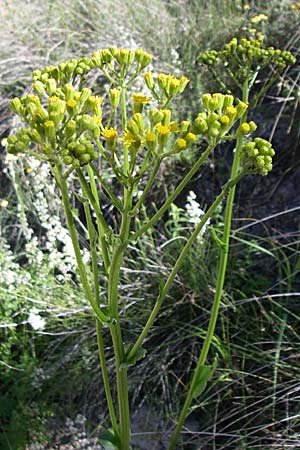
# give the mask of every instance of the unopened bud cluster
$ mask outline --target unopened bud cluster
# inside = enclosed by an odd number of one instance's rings
[[[127,74],[131,68],[137,74],[150,64],[152,56],[141,49],[131,50],[123,48],[118,50],[115,46],[94,52],[91,57],[85,57],[78,59],[71,59],[61,63],[56,66],[48,66],[41,70],[35,70],[32,75],[33,79],[33,86],[39,94],[47,93],[51,96],[56,89],[61,87],[67,83],[74,84],[77,79],[82,79],[91,70],[95,68],[106,71],[113,71],[116,77],[117,82]],[[120,77],[115,73],[118,68]]]
[[[247,143],[242,147],[241,154],[241,162],[242,166],[246,167],[253,173],[258,173],[264,176],[268,174],[268,172],[272,170],[272,159],[275,154],[275,152],[272,147],[271,143],[261,138],[257,137],[252,141]]]
[[[264,48],[262,47],[263,41],[262,39],[249,39],[243,38],[239,40],[234,38],[219,51],[213,50],[204,52],[199,58],[199,62],[208,66],[208,68],[219,65],[223,71],[224,67],[228,67],[232,74],[238,82],[242,82],[258,69],[271,65],[275,66],[279,70],[283,70],[287,65],[294,64],[296,61],[295,57],[288,51],[282,51],[273,47]]]
[[[166,101],[173,99],[177,95],[182,93],[185,89],[189,82],[188,78],[184,76],[177,78],[173,75],[161,73],[154,77],[151,71],[144,73],[144,77],[147,87],[153,92],[154,96]]]
[[[220,93],[213,94],[204,94],[202,97],[202,103],[205,111],[198,114],[193,124],[192,131],[196,134],[205,134],[209,142],[213,144],[220,140],[224,136],[226,135],[236,122],[237,120],[241,119],[247,110],[248,106],[246,103],[240,101],[235,107],[234,104],[234,97],[231,95],[224,95]],[[254,122],[241,124],[237,131],[240,134],[247,135],[256,129]]]
[[[41,100],[38,95],[30,94],[20,99],[16,98],[10,101],[10,106],[12,111],[19,115],[22,120],[27,124],[29,128],[23,128],[8,138],[8,152],[15,154],[28,151],[35,151],[37,156],[55,162],[63,162],[68,165],[73,163],[77,165],[84,164],[99,157],[92,143],[93,138],[99,138],[102,126],[102,111],[101,104],[103,100],[101,97],[93,96],[91,90],[87,88],[77,91],[71,84],[67,83],[61,88],[51,90],[51,95],[46,97],[46,101]],[[84,146],[86,151],[82,150]]]

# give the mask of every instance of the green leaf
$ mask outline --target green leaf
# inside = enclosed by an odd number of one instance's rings
[[[218,362],[216,357],[212,365],[206,365],[202,366],[200,371],[199,376],[193,391],[193,398],[195,398],[199,396],[206,388],[208,381],[211,379],[214,372],[216,368],[218,363]]]
[[[105,450],[114,450],[119,449],[119,440],[115,435],[112,429],[101,432],[99,435],[99,441]]]
[[[239,242],[246,244],[248,246],[253,248],[258,251],[262,253],[264,253],[276,259],[276,256],[269,250],[264,248],[252,241],[248,241],[237,237],[236,236],[232,236],[232,238]]]
[[[120,365],[120,369],[124,369],[135,365],[137,361],[143,358],[146,354],[146,350],[141,347],[139,347],[135,354],[129,359],[125,355],[125,361]],[[126,353],[127,356],[130,351],[130,347],[129,349]]]

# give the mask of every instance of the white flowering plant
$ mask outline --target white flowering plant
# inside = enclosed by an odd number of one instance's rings
[[[145,356],[144,342],[157,316],[174,280],[193,244],[202,236],[214,212],[225,200],[224,229],[219,234],[211,227],[213,237],[219,249],[219,270],[210,320],[202,348],[186,394],[186,399],[169,444],[169,450],[174,449],[193,400],[204,391],[217,365],[216,358],[211,364],[207,361],[214,335],[223,289],[227,264],[235,186],[248,174],[267,175],[272,168],[272,159],[275,153],[270,142],[258,137],[252,137],[257,127],[253,121],[247,121],[249,93],[260,66],[275,64],[279,72],[294,59],[288,52],[263,51],[257,42],[244,40],[239,44],[234,41],[227,49],[227,60],[235,65],[240,51],[241,56],[236,77],[242,88],[242,99],[237,99],[227,93],[202,94],[202,106],[194,120],[175,120],[177,111],[172,100],[183,94],[190,81],[185,77],[161,73],[156,75],[149,71],[144,72],[153,57],[141,49],[131,50],[112,47],[97,51],[90,57],[70,60],[33,72],[33,92],[21,98],[11,99],[11,110],[20,117],[26,125],[7,139],[7,151],[15,156],[23,154],[32,156],[42,163],[47,162],[63,204],[68,234],[62,229],[58,240],[71,241],[83,292],[95,318],[100,360],[104,386],[112,428],[99,437],[104,448],[126,450],[131,449],[128,370]],[[140,323],[140,333],[135,342],[124,342],[123,313],[119,305],[120,273],[126,252],[140,240],[172,208],[172,204],[216,148],[225,141],[233,143],[235,148],[231,171],[226,182],[212,203],[202,212],[193,193],[189,194],[186,215],[193,226],[167,278],[162,278],[157,289],[157,298],[146,323]],[[141,215],[147,208],[148,196],[155,187],[158,173],[173,155],[189,151],[192,147],[197,148],[197,159],[178,184],[153,214]],[[103,342],[103,327],[109,328],[113,347],[116,371],[117,399],[113,399],[107,368]],[[110,86],[103,96],[97,95],[86,85],[89,72],[99,69]],[[75,201],[82,205],[88,239],[86,244],[89,257],[85,258],[73,205]],[[102,195],[107,197],[116,218],[115,222],[108,221],[103,208]],[[43,320],[36,311],[31,311],[30,322],[34,328],[45,326]],[[201,58],[209,65],[220,61],[219,55],[213,52]],[[107,304],[101,303],[102,291],[107,291]],[[46,229],[50,217],[45,210],[44,222]],[[138,91],[132,90],[136,84],[140,87]]]

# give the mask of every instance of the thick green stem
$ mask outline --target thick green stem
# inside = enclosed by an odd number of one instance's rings
[[[111,393],[109,380],[107,371],[106,364],[102,334],[102,328],[100,322],[96,320],[96,325],[97,339],[99,355],[103,381],[107,402],[112,426],[115,436],[120,437],[119,430],[117,423],[115,411],[112,397]]]
[[[145,231],[156,223],[159,219],[167,210],[184,188],[190,180],[207,158],[209,154],[214,148],[216,146],[209,146],[186,175],[166,201],[158,211],[144,225],[130,237],[130,240],[135,240],[142,235]]]
[[[232,213],[236,183],[231,188],[227,199],[224,222],[224,230],[222,240],[223,244],[220,248],[220,258],[216,289],[209,324],[203,345],[191,383],[176,427],[169,444],[169,450],[174,450],[178,438],[187,416],[193,397],[196,384],[197,385],[201,371],[206,361],[207,357],[213,338],[222,296],[228,259],[231,224]],[[243,137],[239,136],[237,141],[231,173],[231,180],[237,178],[240,168],[240,153],[243,143]],[[243,87],[243,102],[248,103],[249,88],[248,87],[248,81],[245,81]],[[246,114],[240,119],[240,123],[244,122],[246,118]]]
[[[120,450],[129,450],[130,444],[130,423],[129,404],[128,393],[127,370],[121,366],[125,358],[125,354],[120,325],[118,307],[118,288],[121,265],[123,261],[123,256],[127,246],[130,227],[130,220],[129,211],[131,207],[132,199],[132,190],[126,192],[126,197],[124,197],[124,209],[122,215],[122,222],[118,240],[113,255],[109,272],[108,287],[108,305],[111,316],[114,322],[110,329],[113,342],[115,357],[118,396],[120,427]]]
[[[57,166],[52,169],[57,183],[62,193],[62,197],[67,223],[68,228],[72,242],[76,259],[81,281],[84,292],[87,299],[91,305],[94,312],[96,316],[100,321],[107,322],[109,321],[109,318],[102,312],[93,295],[88,282],[84,264],[82,260],[80,248],[77,233],[73,219],[71,207],[69,199],[67,185],[65,180],[62,175],[61,166]]]

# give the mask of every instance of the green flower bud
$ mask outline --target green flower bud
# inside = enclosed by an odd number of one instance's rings
[[[153,127],[162,121],[164,117],[164,113],[162,111],[155,108],[151,108],[149,111],[149,119],[152,127]]]
[[[76,122],[73,120],[68,120],[70,121],[66,124],[65,131],[65,136],[69,138],[73,136],[76,132]]]
[[[208,132],[208,136],[211,138],[217,138],[219,136],[220,130],[217,128],[209,128]]]
[[[65,156],[63,159],[63,163],[67,165],[72,165],[74,158],[70,156]]]
[[[240,101],[236,107],[237,114],[237,118],[241,118],[244,115],[248,108],[248,105],[244,102]]]
[[[22,152],[27,148],[27,144],[25,142],[19,141],[15,144],[15,151],[18,152]]]
[[[140,130],[138,124],[133,120],[129,120],[126,125],[126,129],[134,136],[139,136]]]
[[[55,126],[54,122],[50,120],[49,120],[44,123],[44,125],[45,135],[48,140],[52,143],[54,143],[56,139]]]
[[[46,84],[46,89],[49,95],[51,95],[55,92],[57,85],[56,87],[56,83],[55,79],[51,78],[50,78],[46,81],[45,86]]]
[[[254,121],[250,121],[249,123],[251,133],[252,132],[256,131],[257,127],[257,126]]]
[[[42,95],[46,93],[44,84],[42,82],[38,81],[36,81],[33,85],[32,84],[33,88],[38,94]]]
[[[143,131],[145,128],[145,123],[143,117],[140,113],[135,113],[134,115],[133,113],[132,119],[137,125],[140,131]]]
[[[113,109],[116,109],[118,106],[120,101],[120,97],[121,91],[118,89],[117,89],[113,88],[115,89],[110,89],[109,94],[110,92],[110,98],[111,104]]]
[[[141,69],[145,68],[150,63],[152,59],[152,55],[149,54],[145,52],[141,49],[137,49],[135,52],[135,58],[138,63],[139,64]]]
[[[42,107],[37,107],[35,110],[34,114],[34,118],[40,122],[43,122],[49,118],[47,111]]]
[[[74,147],[74,152],[78,157],[86,153],[86,148],[84,144],[79,142],[76,145],[75,149]]]
[[[101,59],[103,64],[109,64],[112,60],[113,56],[116,56],[117,49],[114,47],[110,47],[110,49],[103,49],[101,52]],[[114,48],[116,51],[116,52],[114,52]]]
[[[90,115],[85,114],[79,117],[78,115],[78,119],[77,122],[79,126],[79,128],[83,131],[87,130],[89,131],[93,131],[97,126],[94,120]]]
[[[164,125],[168,125],[166,126],[170,125],[171,119],[171,110],[165,109],[164,110],[160,110],[163,114],[163,120],[162,118],[161,123]]]
[[[96,150],[94,150],[90,152],[91,160],[97,160],[99,156]]]
[[[30,129],[29,131],[28,129],[29,136],[32,142],[34,142],[40,144],[43,142],[43,139],[39,132],[35,129]]]
[[[174,96],[178,93],[180,84],[180,81],[175,78],[174,78],[172,79],[171,79],[168,85],[168,87],[167,91],[170,96]]]
[[[194,124],[194,132],[197,134],[204,134],[208,127],[207,121],[202,117],[199,117],[199,116],[195,119]]]
[[[22,110],[22,105],[20,99],[16,97],[17,98],[13,98],[15,99],[10,100],[10,107],[11,111],[19,115],[21,114]]]
[[[188,121],[182,121],[180,127],[180,137],[184,138],[187,134],[190,128],[190,122]]]
[[[148,88],[152,91],[155,85],[152,72],[149,71],[149,72],[144,73],[144,79]]]
[[[59,112],[55,111],[54,111],[49,113],[49,119],[53,121],[56,127],[59,123],[60,123],[63,117],[63,114],[62,116]]]
[[[87,88],[83,88],[83,90],[82,90],[79,98],[79,102],[82,104],[83,104],[87,101],[90,96],[92,91],[91,90]]]
[[[179,82],[178,93],[181,94],[183,92],[190,81],[187,77],[183,76],[181,76],[180,80],[179,78]]]
[[[210,102],[212,98],[211,94],[203,94],[202,97],[202,102],[203,106],[206,110],[210,110]]]
[[[116,57],[117,53],[118,53],[118,49],[114,46],[111,46],[109,49],[110,54],[114,57]]]
[[[221,111],[224,101],[224,96],[220,93],[214,93],[211,98],[209,102],[209,106],[211,111],[216,111],[214,110]]]
[[[85,153],[81,155],[80,155],[79,159],[81,163],[86,164],[90,162],[91,161],[91,157],[89,153]]]
[[[47,156],[48,156],[52,155],[53,151],[52,146],[49,144],[47,143],[45,144],[40,147],[39,148],[40,152],[46,155]]]
[[[73,99],[75,92],[75,91],[74,87],[70,84],[65,84],[64,88],[65,98],[66,102],[68,102],[68,100]]]

